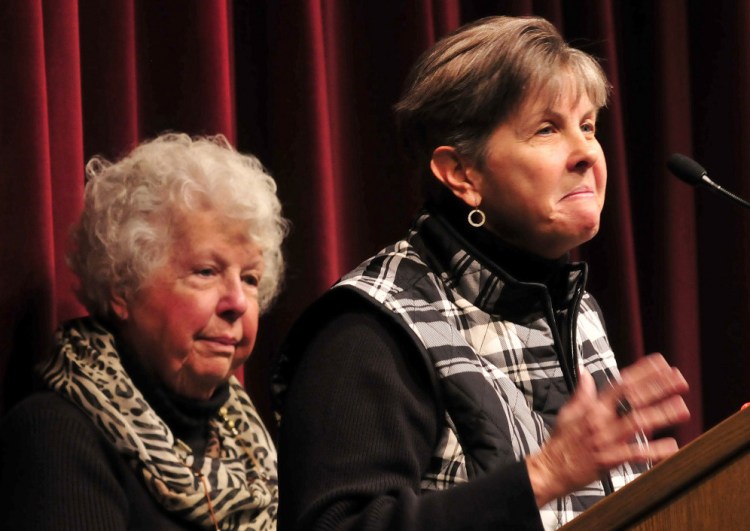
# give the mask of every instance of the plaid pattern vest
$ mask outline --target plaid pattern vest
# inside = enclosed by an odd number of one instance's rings
[[[550,434],[557,412],[570,396],[561,365],[561,357],[569,350],[575,365],[591,372],[600,387],[620,377],[595,300],[584,290],[586,267],[583,263],[567,265],[568,287],[565,327],[559,332],[547,287],[541,284],[518,282],[494,266],[482,263],[466,249],[470,248],[448,223],[426,212],[418,217],[407,238],[383,250],[341,279],[333,289],[350,289],[373,301],[406,329],[437,378],[439,394],[446,412],[441,440],[435,449],[430,469],[422,476],[422,490],[444,489],[480,476],[538,450]],[[603,484],[597,482],[570,495],[554,501],[539,510],[546,529],[556,529],[603,497]],[[636,477],[640,470],[625,464],[610,472],[615,490]]]

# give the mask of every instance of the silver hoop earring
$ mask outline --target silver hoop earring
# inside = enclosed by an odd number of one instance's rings
[[[474,208],[469,212],[467,217],[468,223],[472,226],[477,228],[482,227],[485,223],[486,217],[483,211],[477,208]]]

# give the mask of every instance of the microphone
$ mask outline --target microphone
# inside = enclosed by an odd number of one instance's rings
[[[713,191],[725,196],[745,207],[750,209],[750,202],[745,200],[723,188],[708,177],[707,172],[701,165],[692,159],[682,154],[677,153],[670,156],[667,162],[668,169],[677,177],[683,181],[693,186],[702,186],[707,187]]]

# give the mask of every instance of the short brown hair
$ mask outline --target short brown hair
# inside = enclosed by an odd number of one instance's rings
[[[403,141],[415,164],[425,168],[435,148],[441,145],[450,145],[478,165],[482,166],[486,141],[494,129],[514,112],[529,97],[542,91],[552,94],[560,90],[561,74],[572,75],[577,81],[579,90],[583,89],[597,108],[606,105],[610,89],[606,76],[597,61],[587,53],[569,46],[550,22],[538,17],[496,17],[484,18],[463,26],[439,41],[423,54],[412,70],[404,94],[395,107],[397,124]]]

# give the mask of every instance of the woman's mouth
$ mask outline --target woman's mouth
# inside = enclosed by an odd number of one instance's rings
[[[564,195],[561,200],[582,198],[589,197],[593,197],[594,193],[591,187],[587,186],[580,186],[575,188],[571,191]]]

